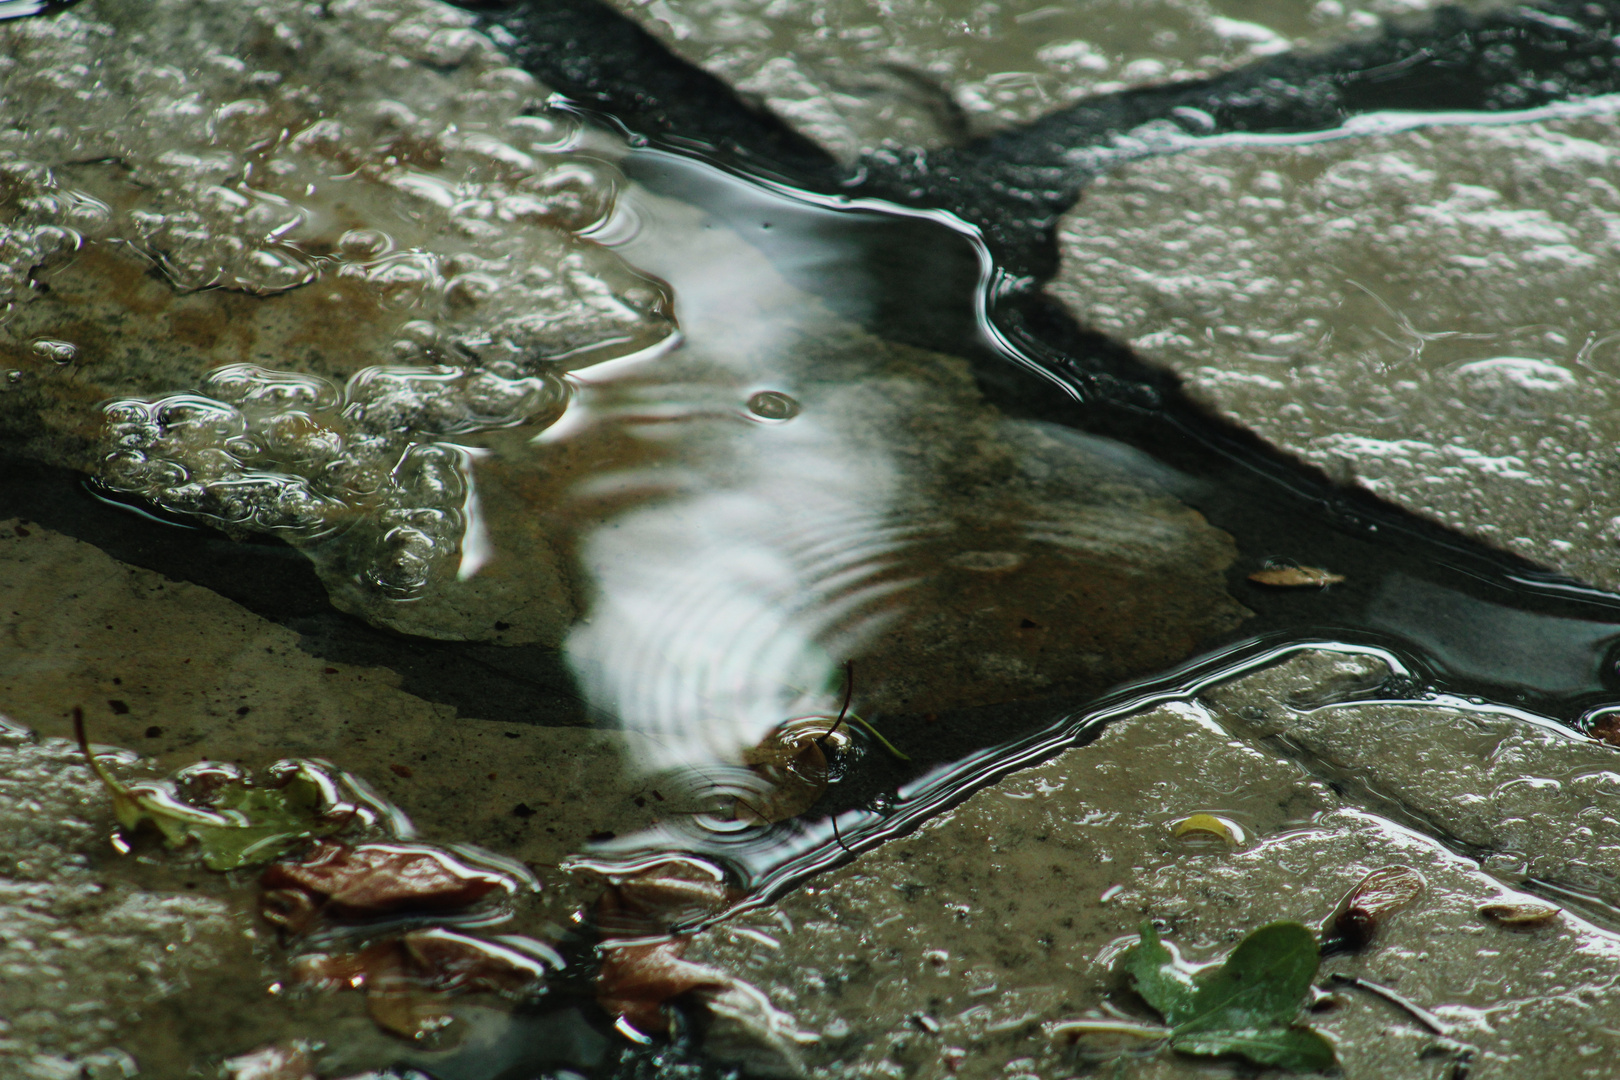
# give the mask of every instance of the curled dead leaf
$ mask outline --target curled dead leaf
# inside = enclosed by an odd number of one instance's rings
[[[1346,581],[1345,576],[1319,568],[1306,566],[1269,566],[1261,570],[1248,574],[1248,580],[1266,586],[1284,588],[1301,588],[1310,587],[1323,588]]]
[[[1394,913],[1407,906],[1420,896],[1426,887],[1426,880],[1416,870],[1402,866],[1380,868],[1367,875],[1347,895],[1324,933],[1325,943],[1336,942],[1343,949],[1359,949],[1370,943],[1383,923]]]
[[[820,798],[831,780],[827,752],[840,752],[849,745],[850,737],[837,718],[814,716],[792,719],[775,729],[757,746],[745,752],[744,761],[764,783],[764,790],[737,797],[734,813],[737,820],[761,824],[772,824],[805,814]]]
[[[602,963],[597,982],[597,1001],[604,1011],[647,1035],[660,1033],[669,1027],[662,1007],[669,1001],[697,990],[722,990],[732,984],[732,977],[718,969],[685,961],[681,956],[690,941],[686,938],[670,938],[656,942],[603,945]]]
[[[347,844],[323,839],[310,847],[298,861],[277,862],[268,867],[261,878],[267,898],[273,896],[278,907],[283,904],[301,905],[287,897],[282,890],[293,889],[308,893],[325,914],[338,918],[354,918],[407,910],[442,910],[467,906],[498,890],[516,893],[517,882],[496,871],[470,866],[448,852],[425,845],[391,843]],[[281,921],[267,909],[267,917]]]
[[[693,858],[672,858],[610,882],[596,904],[596,928],[606,940],[664,935],[673,929],[711,916],[724,909],[733,897],[724,880],[724,872],[713,864]]]
[[[1501,902],[1483,905],[1479,910],[1481,916],[1500,925],[1512,927],[1527,928],[1545,925],[1551,922],[1562,912],[1557,906],[1530,903],[1508,902]]]

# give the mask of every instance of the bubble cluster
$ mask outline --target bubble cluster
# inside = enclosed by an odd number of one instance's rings
[[[48,18],[0,24],[0,356],[46,385],[66,373],[116,399],[105,407],[98,479],[110,490],[241,533],[271,530],[302,546],[342,539],[324,552],[379,597],[419,596],[468,537],[472,452],[453,440],[504,426],[549,424],[567,401],[566,369],[652,346],[675,329],[668,289],[589,236],[613,216],[620,182],[606,137],[591,136],[458,8],[428,0],[96,0]],[[69,299],[95,290],[49,286],[54,273],[69,281],[168,283],[168,292],[112,319],[71,309]],[[196,327],[162,347],[127,345],[156,326]],[[243,318],[242,294],[265,304]]]
[[[124,399],[105,406],[106,459],[101,483],[115,492],[137,496],[172,513],[198,516],[231,530],[274,531],[296,541],[313,541],[342,532],[352,565],[365,583],[392,598],[416,596],[457,551],[468,525],[470,451],[444,438],[519,425],[541,426],[561,416],[569,384],[554,374],[509,379],[486,371],[441,367],[376,366],[357,372],[343,389],[320,377],[241,364],[215,369],[198,392],[152,400]]]
[[[548,93],[507,59],[468,13],[429,0],[339,0],[319,4],[256,0],[105,0],[48,18],[0,25],[0,311],[27,300],[39,275],[91,245],[109,245],[143,258],[181,293],[220,288],[270,297],[332,277],[351,283],[363,308],[439,323],[445,336],[490,364],[531,367],[604,349],[621,351],[654,342],[672,329],[666,292],[606,249],[580,237],[612,215],[619,181],[611,163],[587,153],[577,120],[550,107]]]

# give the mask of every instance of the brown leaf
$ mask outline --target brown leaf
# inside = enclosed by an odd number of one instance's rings
[[[1413,902],[1424,890],[1426,883],[1421,874],[1409,867],[1393,866],[1379,869],[1369,874],[1348,894],[1332,922],[1333,934],[1352,948],[1362,948],[1372,940],[1380,926],[1393,914]]]
[[[408,973],[423,985],[441,993],[492,993],[515,994],[531,991],[543,984],[550,968],[561,968],[562,959],[538,943],[522,939],[507,939],[495,942],[440,928],[410,931],[400,939]]]
[[[263,918],[295,935],[303,934],[313,927],[319,918],[320,906],[311,894],[299,888],[278,888],[262,891],[260,898],[260,912]]]
[[[1549,905],[1504,902],[1484,905],[1479,910],[1481,915],[1491,921],[1505,926],[1525,928],[1545,925],[1557,917],[1561,912],[1560,908]]]
[[[603,959],[597,983],[597,1001],[604,1011],[628,1023],[645,1034],[656,1034],[667,1027],[662,1007],[667,1002],[684,994],[701,989],[722,989],[732,984],[731,976],[717,969],[684,961],[681,956],[690,939],[672,938],[657,942],[603,946]]]
[[[800,717],[781,725],[756,747],[744,753],[744,762],[766,783],[765,791],[737,797],[733,815],[737,820],[763,824],[772,824],[804,814],[819,800],[831,779],[825,749],[840,749],[848,743],[849,737],[832,717]]]
[[[1268,586],[1291,588],[1316,587],[1321,588],[1340,583],[1346,580],[1344,575],[1309,566],[1274,566],[1248,574],[1249,581]]]
[[[316,1080],[312,1049],[309,1044],[299,1041],[287,1045],[276,1044],[263,1047],[250,1053],[228,1059],[222,1063],[222,1071],[227,1080]]]
[[[1606,712],[1593,720],[1587,732],[1590,737],[1613,746],[1620,746],[1620,713]]]
[[[293,964],[293,978],[313,988],[329,992],[348,988],[364,991],[369,1014],[380,1027],[414,1041],[429,1039],[447,1027],[452,1020],[446,1001],[453,994],[488,992],[513,995],[532,991],[543,983],[549,967],[561,967],[561,959],[538,943],[519,938],[495,942],[435,927],[385,939],[352,952],[314,953],[298,957]]]
[[[383,843],[348,845],[332,841],[321,841],[313,845],[300,861],[271,864],[261,880],[267,890],[299,888],[324,902],[324,912],[339,917],[367,916],[407,909],[441,909],[467,906],[499,888],[516,891],[513,883],[500,874],[467,866],[446,852],[425,846]]]
[[[629,938],[662,935],[676,927],[717,913],[731,901],[732,895],[724,883],[723,872],[711,864],[692,859],[671,859],[610,883],[598,900],[596,912],[597,928],[604,938]]]
[[[293,980],[319,990],[328,992],[344,989],[366,989],[379,974],[398,966],[398,940],[388,939],[351,952],[323,953],[307,953],[296,957],[291,963],[291,976]]]

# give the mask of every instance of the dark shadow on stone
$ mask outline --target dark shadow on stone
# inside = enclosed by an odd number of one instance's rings
[[[595,0],[458,0],[459,6],[473,10],[514,38],[500,41],[515,61],[550,87],[588,108],[605,111],[639,135],[669,137],[684,148],[722,154],[751,171],[792,175],[797,182],[837,183],[842,171],[827,153],[767,112],[752,106],[722,81],[679,59],[637,24]]]
[[[339,663],[390,668],[401,677],[401,688],[428,701],[449,705],[464,717],[553,726],[590,724],[591,719],[558,652],[531,646],[513,647],[412,638],[378,629],[333,608],[308,559],[278,540],[236,541],[212,529],[162,522],[155,517],[101,501],[87,492],[81,474],[9,454],[0,454],[0,518],[18,517],[88,543],[123,562],[206,588],[269,620],[299,633],[301,647],[313,656]]]

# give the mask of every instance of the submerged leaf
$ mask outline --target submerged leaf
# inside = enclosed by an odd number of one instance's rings
[[[177,780],[122,782],[112,775],[90,749],[81,709],[74,708],[75,735],[89,765],[111,793],[116,820],[122,829],[132,831],[147,822],[155,826],[171,847],[181,847],[195,841],[209,870],[224,871],[271,861],[307,839],[338,831],[347,821],[329,816],[326,790],[309,762],[284,763],[270,785],[253,785],[236,770],[214,767],[206,772],[207,784],[195,782],[205,774],[194,771],[191,784],[209,797],[206,806],[184,796]]]
[[[1258,1029],[1231,1031],[1219,1030],[1172,1036],[1170,1045],[1177,1051],[1199,1055],[1238,1054],[1257,1064],[1297,1070],[1318,1070],[1330,1068],[1337,1062],[1332,1044],[1317,1032],[1306,1029],[1269,1027]]]
[[[1123,959],[1133,989],[1173,1027],[1194,1016],[1193,1001],[1196,990],[1191,974],[1181,967],[1169,949],[1162,944],[1151,922],[1144,922],[1140,927],[1141,943],[1127,951]]]
[[[518,885],[503,874],[465,864],[446,851],[424,845],[390,843],[350,844],[322,840],[295,862],[273,863],[265,872],[261,882],[267,890],[300,889],[323,904],[323,910],[337,917],[361,917],[409,909],[442,909],[466,906],[501,888],[515,893]]]
[[[602,963],[597,984],[597,1001],[604,1011],[646,1034],[656,1034],[667,1028],[662,1006],[673,999],[697,990],[723,990],[733,983],[731,976],[718,969],[689,962],[680,957],[688,943],[686,938],[671,938],[656,942],[604,946]]]
[[[229,1080],[317,1080],[314,1065],[314,1046],[301,1040],[286,1044],[271,1044],[252,1052],[225,1060],[221,1065],[221,1073]]]
[[[596,903],[596,927],[605,939],[619,939],[662,935],[677,927],[694,922],[717,913],[733,899],[720,868],[704,861],[692,858],[671,858],[633,874],[611,881]]]
[[[321,990],[359,989],[365,993],[368,1012],[379,1027],[414,1041],[423,1041],[441,1032],[450,1022],[448,999],[451,995],[482,992],[522,998],[542,990],[548,973],[564,966],[561,957],[544,944],[527,938],[507,937],[492,941],[440,928],[430,928],[375,942],[357,951],[307,954],[299,958],[293,970],[298,981]]]
[[[1322,588],[1345,581],[1345,576],[1315,567],[1303,566],[1273,566],[1249,574],[1248,579],[1256,583],[1273,587],[1295,588],[1310,587]]]

